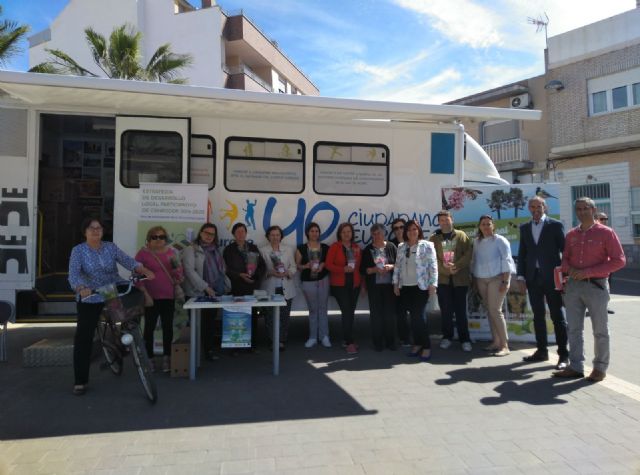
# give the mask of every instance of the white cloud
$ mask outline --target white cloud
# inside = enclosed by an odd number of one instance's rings
[[[502,45],[503,39],[500,30],[502,22],[502,16],[499,11],[491,10],[476,4],[469,0],[393,0],[394,3],[401,7],[425,16],[432,21],[431,25],[442,34],[454,42],[468,45],[474,48],[481,48]]]

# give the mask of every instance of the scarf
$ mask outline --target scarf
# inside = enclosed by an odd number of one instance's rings
[[[203,273],[203,278],[207,283],[216,293],[218,296],[224,294],[224,263],[218,249],[215,245],[212,244],[207,246],[201,246],[205,255],[205,259]]]

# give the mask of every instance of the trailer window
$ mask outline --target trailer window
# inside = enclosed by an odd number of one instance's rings
[[[431,174],[454,174],[455,170],[455,135],[450,133],[431,133]]]
[[[190,183],[207,184],[209,190],[213,189],[215,185],[215,168],[216,146],[215,140],[211,136],[193,134],[191,138],[190,173]]]
[[[389,189],[389,148],[381,144],[344,143],[340,142],[317,142],[314,146],[314,191],[319,194],[371,196],[383,196],[387,194]]]
[[[274,139],[237,137],[229,137],[225,142],[225,188],[230,191],[240,191],[272,193],[301,193],[305,188],[304,178],[305,166],[304,162],[305,148],[302,141]]]
[[[139,187],[139,182],[182,183],[182,160],[183,140],[181,135],[176,132],[128,130],[121,134],[121,162],[120,179],[123,186],[131,188]]]

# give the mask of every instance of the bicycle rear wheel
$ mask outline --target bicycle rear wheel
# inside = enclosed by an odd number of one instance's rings
[[[105,320],[101,320],[98,325],[98,334],[101,344],[103,354],[107,365],[115,375],[121,375],[123,368],[123,364],[122,355],[117,345],[116,340],[118,337],[119,331],[115,328],[115,324]]]
[[[137,326],[131,329],[131,334],[134,340],[132,353],[137,371],[147,397],[154,404],[157,400],[157,390],[155,381],[152,375],[151,365],[146,352],[144,342],[139,327]]]

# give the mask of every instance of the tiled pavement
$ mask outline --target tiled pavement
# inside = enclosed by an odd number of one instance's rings
[[[258,355],[225,356],[214,363],[205,363],[196,382],[158,375],[160,399],[155,407],[147,403],[129,362],[121,379],[92,366],[91,389],[83,398],[71,395],[71,368],[21,368],[20,348],[40,338],[72,334],[72,326],[14,327],[9,336],[11,350],[9,363],[1,363],[0,474],[75,473],[154,474],[309,473],[370,474],[453,473],[468,474],[491,473],[640,473],[640,369],[638,364],[640,321],[637,317],[638,297],[617,294],[612,305],[617,311],[611,319],[613,350],[609,377],[601,385],[578,381],[560,381],[550,378],[551,364],[523,364],[521,357],[532,350],[530,345],[516,345],[510,357],[494,358],[484,355],[478,343],[470,355],[462,353],[456,343],[447,352],[436,348],[431,363],[419,363],[401,351],[374,353],[369,346],[366,318],[360,317],[357,328],[362,348],[358,356],[349,358],[340,348],[304,350],[305,321],[300,318],[293,322],[289,347],[282,357],[281,376],[270,375],[271,353],[263,347]],[[331,321],[333,334],[339,335],[339,320]],[[592,346],[587,342],[588,360]]]

